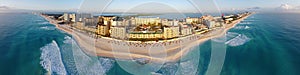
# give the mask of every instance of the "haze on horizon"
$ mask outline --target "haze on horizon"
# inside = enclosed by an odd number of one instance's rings
[[[252,10],[256,10],[261,11],[259,10],[270,11],[282,10],[289,11],[293,11],[297,12],[300,11],[300,1],[298,0],[257,0],[246,1],[242,0],[243,1],[237,0],[239,1],[233,0],[208,0],[204,1],[196,0],[148,0],[144,1],[140,0],[0,0],[0,12],[2,11],[3,12],[14,9],[32,10],[47,11],[62,11],[85,12],[125,12],[148,13],[162,13],[181,12],[179,13],[186,12],[194,13],[201,12],[221,12],[229,11]]]

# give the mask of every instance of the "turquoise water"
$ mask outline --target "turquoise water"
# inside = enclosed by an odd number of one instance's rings
[[[89,56],[83,53],[73,39],[67,34],[57,29],[41,17],[33,14],[0,14],[0,34],[1,32],[0,41],[0,75],[37,75],[49,73],[56,74],[67,74],[74,75],[81,74],[83,75],[90,74],[126,75],[131,74],[124,69],[114,60],[107,58]],[[298,60],[300,56],[300,14],[272,13],[258,13],[251,16],[229,31],[225,37],[227,38],[226,42],[227,50],[225,60],[221,74],[224,75],[299,75],[300,65],[300,60]],[[193,51],[183,58],[181,62],[175,63],[170,63],[163,65],[161,69],[155,72],[157,73],[166,75],[181,74],[196,74],[203,75],[207,71],[210,60],[211,49],[212,43],[219,43],[215,40],[210,40],[194,48]],[[126,61],[121,61],[124,63],[129,63]]]

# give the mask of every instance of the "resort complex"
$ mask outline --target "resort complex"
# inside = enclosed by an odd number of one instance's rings
[[[243,20],[253,13],[246,12],[238,14],[217,16],[205,15],[197,17],[189,17],[181,19],[173,19],[163,18],[151,16],[128,16],[106,15],[97,15],[97,16],[90,14],[65,13],[63,14],[47,14],[43,13],[42,16],[57,26],[57,28],[62,30],[72,35],[79,45],[89,54],[95,54],[98,56],[125,59],[143,59],[151,61],[162,62],[172,62],[176,61],[183,55],[188,52],[190,48],[209,39],[219,37],[225,34],[229,29],[233,27],[242,20]],[[165,50],[156,50],[150,54],[152,48],[157,48],[160,47]],[[162,57],[152,57],[157,55],[161,55],[162,53],[166,53],[166,56]],[[120,47],[127,47],[125,48],[118,48]]]

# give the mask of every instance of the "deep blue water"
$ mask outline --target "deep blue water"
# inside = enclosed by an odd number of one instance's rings
[[[36,75],[48,73],[49,69],[53,74],[103,74],[105,73],[109,75],[125,75],[130,73],[125,70],[136,69],[141,69],[139,68],[122,68],[121,64],[117,63],[117,61],[107,58],[88,56],[83,53],[78,47],[78,46],[69,35],[57,29],[41,17],[37,15],[29,14],[0,14],[0,75]],[[300,59],[299,61],[300,53],[300,14],[282,13],[257,13],[248,18],[229,31],[225,37],[227,38],[226,42],[226,55],[221,74],[224,75],[299,75],[300,65]],[[210,61],[212,44],[220,42],[216,40],[210,40],[196,47],[188,54],[183,58],[181,62],[165,64],[160,70],[156,71],[156,73],[165,74],[167,75],[172,74],[196,74],[202,75],[206,73]],[[129,63],[126,61],[121,61],[121,63]],[[176,14],[168,14],[172,16]]]

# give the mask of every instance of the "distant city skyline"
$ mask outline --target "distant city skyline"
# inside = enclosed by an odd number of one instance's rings
[[[217,11],[230,11],[234,10],[255,9],[271,9],[276,8],[290,10],[300,10],[300,1],[298,0],[263,0],[265,1],[259,0],[244,1],[226,0],[211,0],[207,1],[189,0],[149,0],[145,1],[139,0],[0,0],[0,11],[6,9],[11,8],[18,9],[35,10],[56,11],[79,11],[84,11],[97,12],[101,11],[108,12],[158,12],[199,12],[199,10],[204,12]]]

